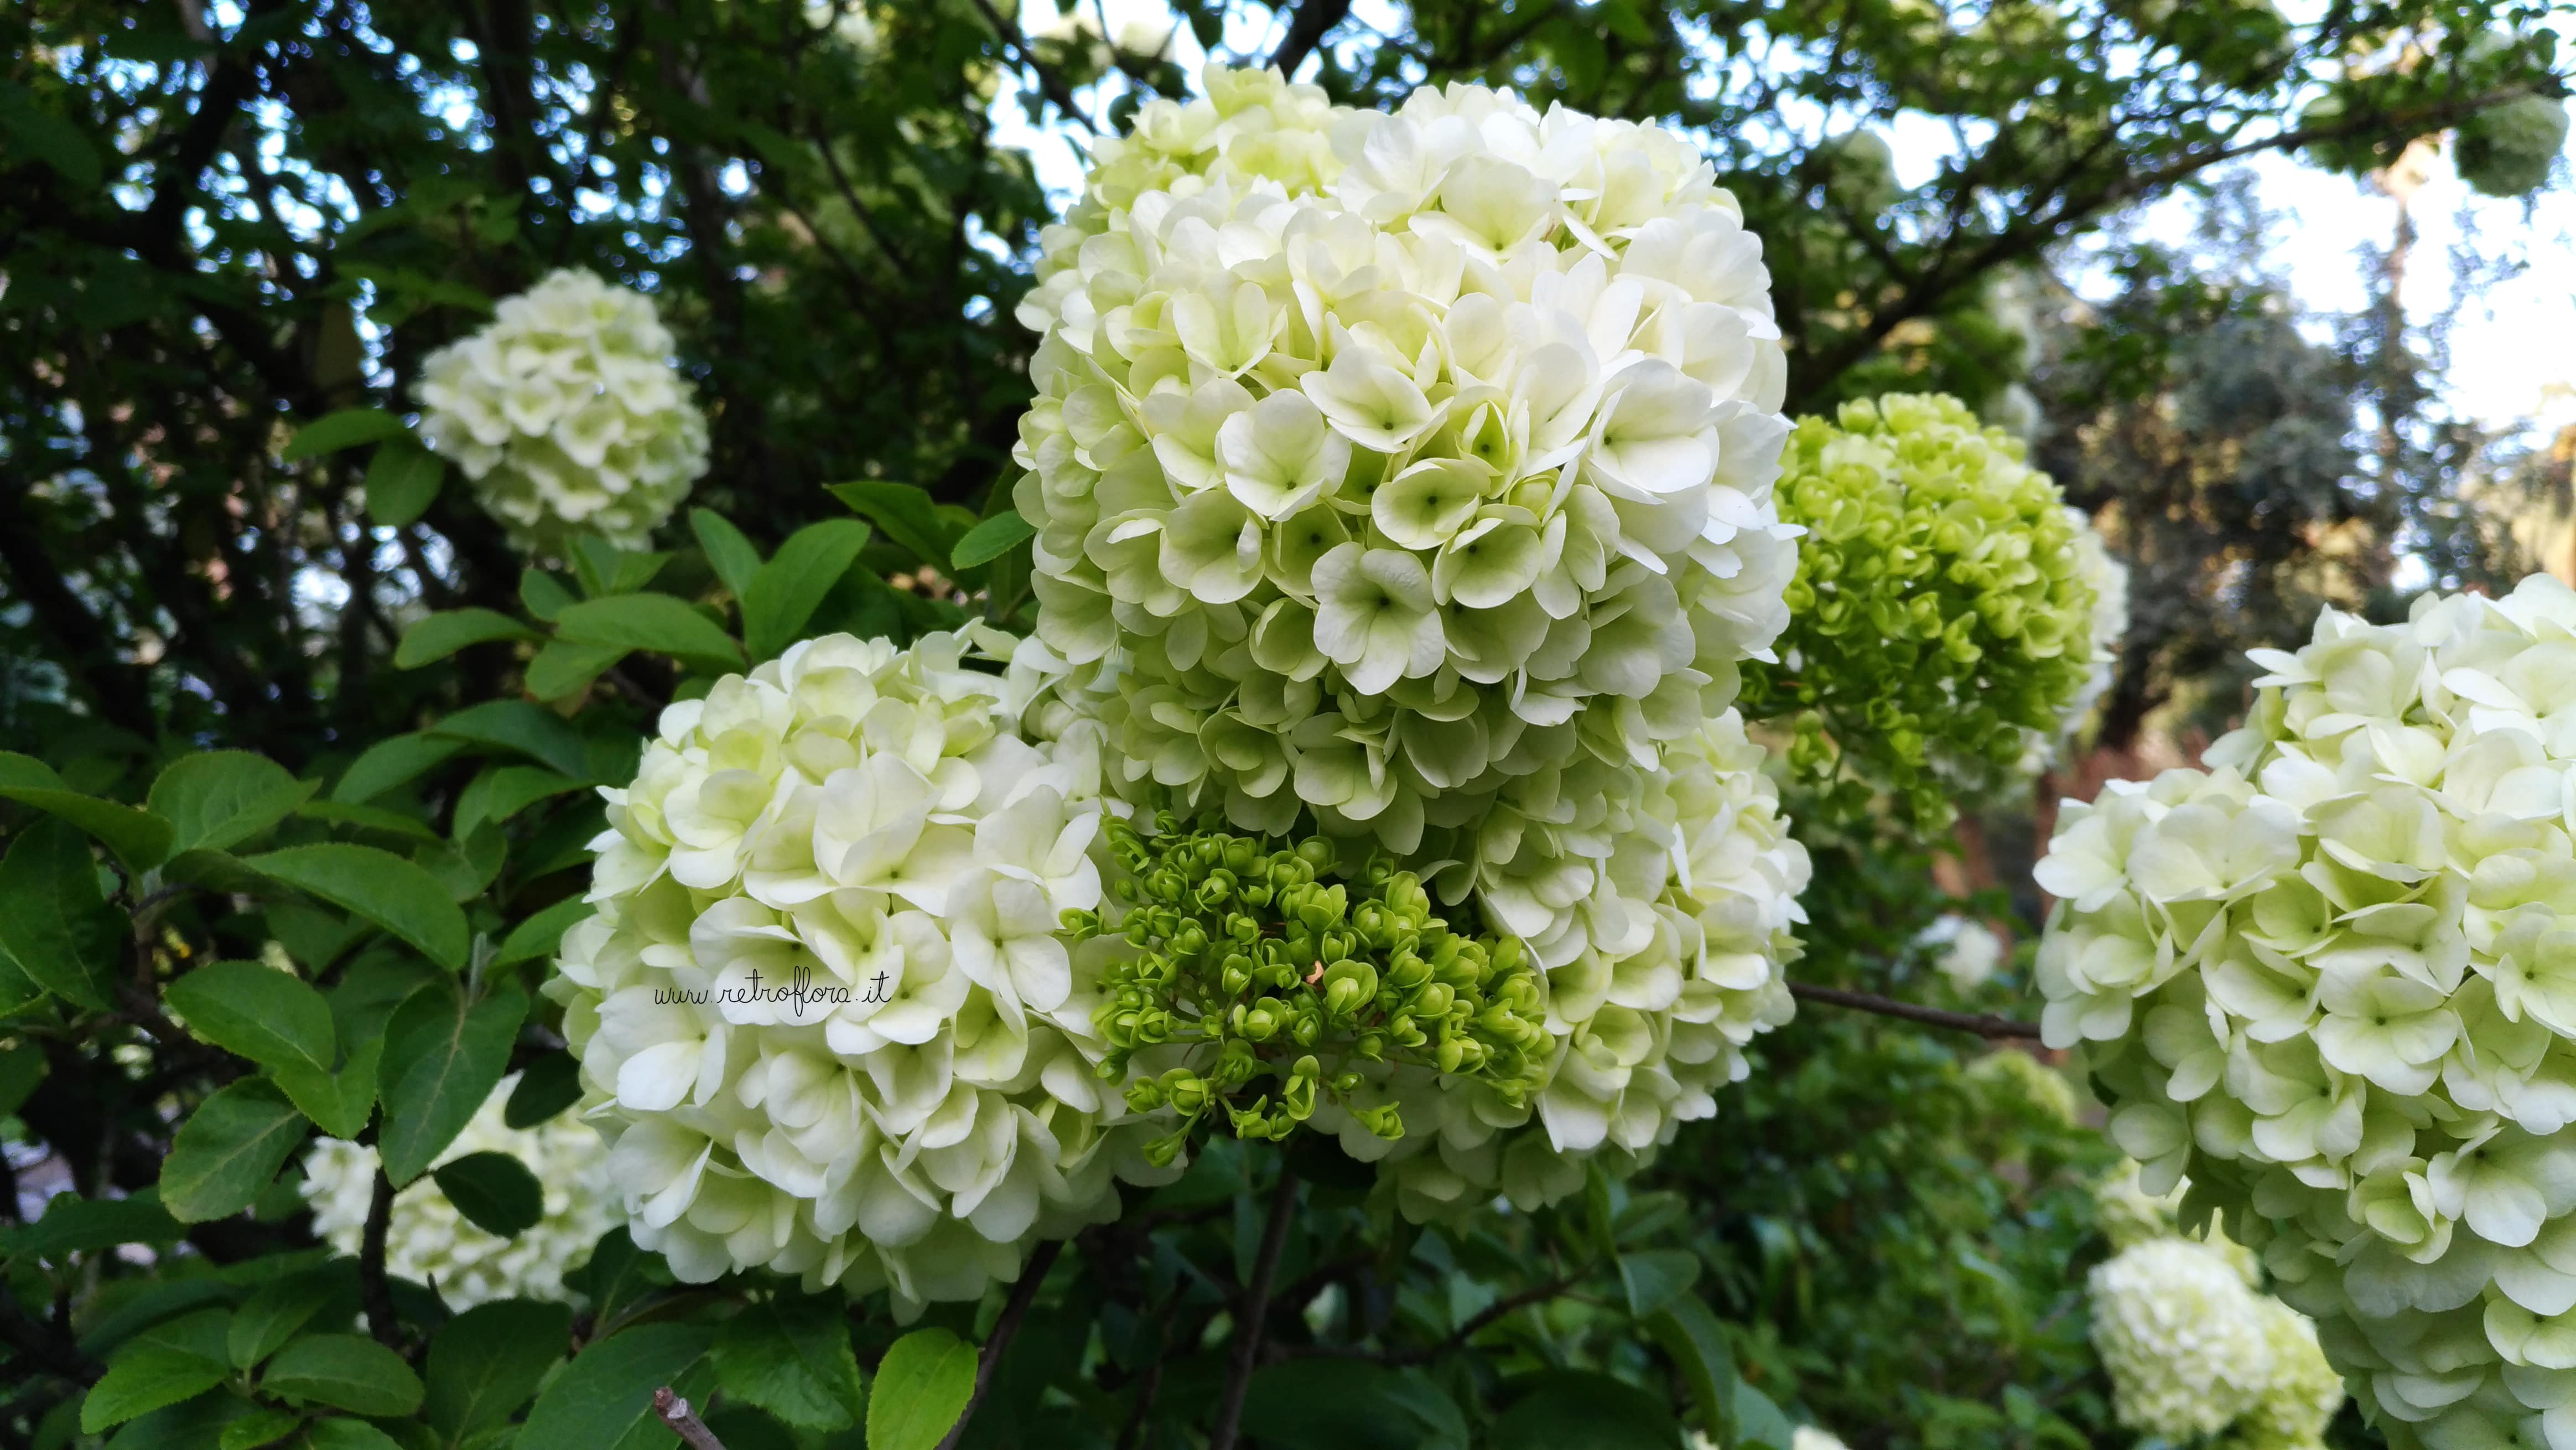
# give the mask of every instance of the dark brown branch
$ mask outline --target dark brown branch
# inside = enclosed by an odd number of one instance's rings
[[[659,1387],[654,1391],[651,1404],[656,1418],[692,1450],[724,1450],[723,1443],[694,1412],[686,1399],[678,1397],[668,1385]]]
[[[1249,1283],[1246,1287],[1234,1333],[1234,1351],[1209,1450],[1234,1450],[1249,1381],[1256,1366],[1276,1272],[1296,1202],[1299,1181],[1283,1161]]]
[[[1053,68],[1042,63],[1018,27],[988,0],[973,0],[976,9],[993,30],[1005,49],[1036,76],[1042,93],[1060,112],[1092,134],[1098,134],[1098,127],[1077,102],[1064,78]]]
[[[939,1443],[938,1450],[955,1450],[976,1410],[992,1385],[1000,1362],[1021,1325],[1037,1291],[1063,1248],[1062,1240],[1050,1240],[1041,1244],[1032,1254],[983,1347],[971,1395],[956,1424]]]
[[[1351,8],[1351,0],[1304,0],[1297,7],[1282,41],[1269,58],[1268,65],[1291,77],[1331,30],[1346,18]]]
[[[369,1210],[363,1229],[358,1264],[361,1303],[371,1336],[389,1348],[401,1352],[401,1338],[386,1268],[387,1238],[395,1190],[380,1163],[376,1173]]]
[[[1997,1016],[1963,1013],[1908,1003],[1871,993],[1826,987],[1792,980],[1788,985],[1793,996],[1797,998],[1974,1034],[1993,1040],[2014,1039],[2038,1041],[2043,1034],[2039,1024]]]

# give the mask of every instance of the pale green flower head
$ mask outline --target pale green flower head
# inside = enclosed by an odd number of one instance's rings
[[[429,355],[419,387],[422,441],[465,471],[479,501],[523,549],[558,554],[575,534],[595,534],[625,548],[642,548],[708,467],[707,427],[672,359],[674,344],[649,298],[581,270],[554,271],[532,290],[498,303],[495,319],[478,332]]]
[[[2067,806],[2036,879],[2059,898],[2038,955],[2047,1041],[2079,1048],[2150,1194],[2189,1179],[2184,1219],[2220,1215],[2237,1239],[2258,1249],[2284,1300],[2317,1320],[2317,1339],[2396,1446],[2555,1444],[2576,1431],[2555,1418],[2576,1400],[2576,817],[2576,591],[2537,575],[2505,597],[2427,596],[2402,624],[2378,625],[2327,610],[2304,649],[2254,653],[2265,673],[2247,724],[2206,751],[2205,768],[2109,786],[2095,803]],[[2255,1443],[2304,1445],[2332,1411],[2324,1373],[2311,1362],[2280,1398]]]
[[[1889,794],[1901,820],[1935,832],[1953,819],[1959,792],[1992,788],[2031,768],[2098,694],[2125,620],[2124,587],[2097,536],[2064,506],[2056,484],[2024,463],[2022,443],[1999,428],[1984,427],[1958,399],[1936,395],[1893,394],[1845,404],[1835,419],[1803,418],[1787,449],[1777,497],[1783,521],[1804,526],[1797,577],[1786,594],[1793,619],[1776,646],[1778,658],[1745,669],[1748,712],[1795,718],[1799,738],[1792,759],[1844,812],[1857,813],[1877,793]],[[2118,615],[2103,606],[2114,587],[2123,595]]]
[[[1598,917],[1623,941],[1637,912],[1581,907],[1617,896],[1610,852],[1660,756],[1726,710],[1743,660],[1761,655],[1784,624],[1795,533],[1773,509],[1786,372],[1758,242],[1698,151],[1664,129],[1533,108],[1509,94],[1467,85],[1419,90],[1392,116],[1337,107],[1271,71],[1208,70],[1205,99],[1144,105],[1129,134],[1100,144],[1081,200],[1044,237],[1045,255],[1019,318],[1043,336],[1030,368],[1039,395],[1021,425],[1015,505],[1032,524],[1039,635],[1107,726],[1111,789],[1161,792],[1184,817],[1218,809],[1238,832],[1365,839],[1431,875],[1445,905],[1475,902],[1495,926],[1552,939],[1551,966],[1586,951]]]

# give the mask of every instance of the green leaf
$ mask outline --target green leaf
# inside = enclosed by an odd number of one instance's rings
[[[791,644],[830,590],[850,568],[869,537],[869,527],[854,520],[836,519],[809,525],[790,537],[761,569],[741,597],[745,636],[753,658],[771,658]]]
[[[820,1431],[844,1430],[857,1422],[863,1401],[862,1386],[850,1339],[847,1296],[782,1293],[746,1306],[719,1328],[712,1351],[719,1384],[728,1397],[761,1407],[792,1427]]]
[[[503,1422],[534,1394],[547,1373],[567,1350],[572,1312],[567,1305],[520,1300],[500,1300],[479,1305],[453,1318],[435,1332],[428,1348],[425,1410],[428,1424],[450,1443]]]
[[[950,559],[955,545],[967,528],[944,516],[926,491],[908,484],[872,480],[830,485],[828,491],[878,526],[880,530],[923,563],[935,566]]]
[[[629,593],[646,587],[673,556],[667,552],[627,551],[598,536],[584,534],[574,539],[572,557],[576,578],[587,598],[598,598]]]
[[[351,1334],[313,1335],[293,1341],[271,1359],[261,1379],[261,1389],[270,1395],[320,1404],[368,1416],[403,1416],[419,1408],[423,1395],[422,1383],[400,1356],[369,1338]]]
[[[267,1067],[297,1066],[327,1073],[337,1061],[337,1045],[329,1008],[321,995],[295,975],[253,962],[218,961],[192,971],[165,987],[164,998],[182,1017],[190,1031],[217,1046]]]
[[[330,793],[333,801],[355,805],[364,803],[414,778],[463,749],[461,741],[423,733],[411,733],[388,737],[369,747],[349,766]]]
[[[691,528],[715,573],[737,600],[745,598],[753,579],[763,565],[759,552],[729,520],[711,510],[699,508],[690,511]]]
[[[470,930],[464,915],[435,877],[414,863],[377,848],[345,843],[325,843],[284,849],[244,859],[244,866],[371,921],[453,971],[463,969],[470,944]]]
[[[0,1119],[14,1114],[47,1075],[48,1063],[40,1045],[32,1040],[20,1040],[0,1048]],[[55,1202],[62,1201],[62,1195],[57,1195]]]
[[[438,1165],[431,1174],[438,1189],[466,1220],[488,1233],[507,1239],[534,1227],[544,1214],[544,1190],[534,1175],[517,1157],[504,1152],[484,1151],[465,1155]]]
[[[217,1441],[217,1450],[252,1450],[278,1442],[302,1424],[302,1416],[275,1407],[255,1410],[225,1425]]]
[[[1469,1430],[1456,1404],[1418,1373],[1402,1372],[1357,1360],[1317,1358],[1284,1362],[1257,1372],[1246,1389],[1244,1421],[1261,1444],[1289,1450],[1466,1450]]]
[[[650,1397],[655,1388],[668,1383],[679,1390],[685,1375],[706,1355],[713,1331],[698,1323],[644,1323],[589,1346],[546,1386],[523,1424],[517,1444],[549,1450],[610,1450],[640,1423],[650,1423]],[[891,1450],[870,1437],[869,1450]]]
[[[243,751],[212,751],[187,755],[165,768],[154,781],[147,799],[148,810],[170,823],[174,833],[169,849],[173,855],[193,849],[224,851],[263,834],[295,811],[317,788],[316,783],[297,780],[288,770],[263,756]]]
[[[151,1348],[132,1353],[115,1364],[88,1392],[81,1405],[80,1426],[84,1434],[98,1434],[134,1418],[190,1398],[220,1383],[226,1376],[225,1366],[174,1350]]]
[[[424,991],[403,1004],[386,1028],[387,1049],[381,1076],[390,1084],[384,1092],[384,1120],[379,1144],[386,1172],[397,1186],[407,1184],[424,1172],[473,1117],[505,1072],[511,1047],[526,1011],[526,999],[514,988],[506,988],[469,1006],[455,993]]]
[[[1037,534],[1037,528],[1015,511],[1005,511],[982,521],[958,540],[951,552],[950,561],[953,568],[961,571],[979,567],[1001,556]]]
[[[1641,1319],[1655,1314],[1686,1294],[1699,1276],[1702,1267],[1697,1256],[1687,1250],[1665,1249],[1622,1253],[1618,1262],[1631,1314]]]
[[[63,819],[105,843],[130,872],[138,873],[167,860],[174,832],[169,822],[147,812],[70,789],[51,768],[30,756],[0,750],[0,799],[11,799]]]
[[[378,1064],[385,1045],[381,1033],[353,1039],[343,1032],[340,1038],[350,1043],[347,1063],[335,1073],[282,1065],[271,1070],[271,1077],[301,1111],[330,1136],[347,1139],[356,1138],[366,1125],[376,1098]]]
[[[1647,1320],[1645,1326],[1671,1359],[1697,1408],[1702,1426],[1715,1436],[1724,1436],[1733,1429],[1731,1392],[1737,1376],[1722,1326],[1702,1301],[1686,1295],[1675,1299]]]
[[[489,608],[472,607],[431,614],[406,630],[393,658],[397,668],[412,669],[447,658],[465,647],[497,640],[535,640],[542,637],[513,618]]]
[[[526,690],[542,700],[560,700],[585,690],[601,675],[625,658],[631,651],[618,647],[574,644],[560,639],[546,643],[530,661],[525,677]]]
[[[185,1229],[151,1196],[116,1199],[85,1199],[73,1193],[61,1193],[49,1200],[36,1223],[0,1234],[0,1259],[21,1257],[60,1260],[74,1253],[93,1253],[130,1243],[169,1243],[184,1236]]]
[[[596,908],[577,896],[546,908],[522,922],[507,935],[493,961],[494,966],[504,966],[554,954],[564,933],[573,925],[593,914]]]
[[[1671,1450],[1682,1441],[1681,1431],[1658,1396],[1605,1374],[1585,1371],[1550,1371],[1531,1376],[1521,1382],[1529,1388],[1499,1416],[1489,1443],[1493,1450]]]
[[[403,1443],[363,1420],[337,1417],[317,1421],[310,1426],[302,1443],[306,1450],[404,1450]]]
[[[347,1276],[319,1270],[275,1279],[259,1287],[234,1313],[226,1329],[226,1354],[235,1370],[249,1371],[278,1351],[336,1295],[343,1293]]]
[[[460,739],[492,749],[507,750],[526,755],[564,775],[579,779],[587,779],[587,753],[579,733],[558,715],[526,700],[496,700],[455,712],[429,728],[434,735]]]
[[[1745,1450],[1792,1450],[1795,1439],[1795,1426],[1786,1414],[1768,1397],[1739,1379],[1733,1383],[1731,1410],[1734,1438],[1730,1444]]]
[[[565,607],[555,621],[560,637],[575,644],[663,653],[694,663],[704,661],[728,668],[741,665],[740,648],[724,630],[686,602],[672,595],[635,592],[588,600]]]
[[[299,817],[324,822],[328,825],[393,837],[407,842],[436,843],[441,839],[431,827],[416,817],[398,811],[326,800],[308,802],[295,812]]]
[[[452,828],[459,840],[471,836],[481,825],[507,821],[536,801],[585,789],[584,782],[548,769],[516,765],[491,768],[476,777],[458,797]]]
[[[579,1078],[579,1062],[568,1052],[558,1050],[536,1056],[523,1070],[504,1108],[504,1126],[523,1131],[550,1120],[579,1101],[583,1091]]]
[[[0,125],[9,135],[12,150],[35,157],[53,170],[76,191],[86,194],[99,191],[103,176],[99,153],[78,126],[44,108],[30,91],[17,83],[0,81]]]
[[[866,1443],[870,1450],[934,1450],[958,1421],[971,1396],[977,1365],[977,1351],[948,1330],[934,1327],[912,1331],[894,1342],[880,1363],[867,1404]]]
[[[106,905],[88,840],[68,822],[45,818],[19,831],[0,864],[0,947],[36,985],[90,1010],[107,1010],[123,948],[124,916]]]
[[[371,458],[364,475],[366,511],[379,526],[399,528],[419,520],[435,500],[444,480],[445,467],[441,459],[408,436],[397,436],[383,441]]]
[[[519,598],[532,617],[550,624],[562,609],[575,601],[575,595],[552,575],[532,565],[522,572],[519,588]]]
[[[274,1084],[259,1077],[231,1083],[207,1098],[177,1133],[160,1177],[161,1201],[174,1218],[191,1223],[225,1217],[244,1209],[266,1187],[307,1132],[306,1119]]]
[[[382,409],[361,407],[337,410],[300,428],[285,446],[282,456],[288,463],[405,435],[408,429],[399,417]]]

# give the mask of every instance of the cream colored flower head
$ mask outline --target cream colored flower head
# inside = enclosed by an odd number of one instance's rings
[[[480,502],[523,547],[553,553],[573,534],[594,533],[624,547],[641,548],[709,466],[707,426],[673,360],[674,343],[649,298],[581,270],[554,271],[531,291],[501,301],[489,326],[430,355],[418,387],[422,441],[465,471]]]
[[[1806,919],[1796,899],[1809,881],[1810,860],[1779,812],[1776,786],[1762,771],[1763,755],[1732,710],[1667,750],[1610,854],[1624,914],[1618,932],[1596,935],[1577,955],[1544,971],[1550,1053],[1544,1084],[1529,1104],[1515,1109],[1475,1083],[1421,1071],[1385,1072],[1353,1099],[1357,1109],[1394,1102],[1407,1129],[1391,1142],[1342,1109],[1319,1109],[1314,1121],[1361,1161],[1378,1161],[1403,1213],[1417,1220],[1454,1215],[1502,1196],[1529,1210],[1580,1190],[1590,1158],[1625,1172],[1671,1141],[1681,1123],[1714,1115],[1717,1091],[1749,1073],[1746,1046],[1793,1015],[1784,969],[1800,952],[1792,930]]]
[[[1042,680],[999,668],[1011,638],[979,627],[925,637],[907,649],[840,635],[811,640],[666,712],[630,787],[613,791],[590,896],[599,913],[571,930],[552,981],[588,1091],[586,1114],[613,1142],[610,1171],[637,1243],[663,1253],[687,1282],[758,1266],[859,1293],[886,1285],[902,1313],[1016,1278],[1031,1244],[1116,1215],[1115,1172],[1146,1176],[1123,1106],[1092,1069],[1100,1053],[1084,971],[1057,935],[1062,911],[1099,908],[1101,796],[1096,731],[1084,725],[1044,739],[1023,715]]]
[[[2255,652],[2266,673],[2248,723],[2207,752],[2206,767],[2108,787],[2092,805],[2067,805],[2037,881],[2059,899],[2036,963],[2048,1042],[2083,1047],[2111,1110],[2110,1135],[2143,1165],[2144,1191],[2158,1194],[2189,1174],[2186,1217],[2221,1211],[2233,1236],[2261,1253],[2285,1300],[2318,1319],[2327,1352],[2413,1445],[2501,1444],[2576,1400],[2576,1062],[2576,592],[2536,575],[2506,597],[2426,596],[2404,622],[2379,626],[2328,610],[2303,650]],[[2535,1442],[2576,1447],[2576,1411]]]
[[[585,1265],[598,1239],[622,1219],[608,1174],[608,1148],[594,1129],[566,1114],[524,1130],[508,1128],[503,1115],[518,1075],[502,1080],[438,1161],[442,1163],[476,1153],[497,1152],[516,1158],[543,1187],[543,1215],[535,1225],[510,1238],[496,1236],[468,1222],[427,1175],[406,1186],[394,1198],[385,1241],[388,1274],[433,1288],[452,1311],[503,1298],[569,1299],[564,1277]],[[307,1151],[300,1191],[314,1212],[314,1232],[340,1254],[359,1254],[380,1160],[376,1148],[322,1137]]]
[[[1779,633],[1796,547],[1770,503],[1783,437],[1784,366],[1758,243],[1696,149],[1663,129],[1529,107],[1510,94],[1464,85],[1418,91],[1392,116],[1343,110],[1269,72],[1213,69],[1202,101],[1146,105],[1130,137],[1103,147],[1083,201],[1047,238],[1041,280],[1019,315],[1045,336],[1031,366],[1040,395],[1023,421],[1017,506],[1033,524],[1040,635],[1100,698],[1118,790],[1152,786],[1223,808],[1238,829],[1284,834],[1304,810],[1335,834],[1370,836],[1408,860],[1449,862],[1445,899],[1501,891],[1515,932],[1587,935],[1608,925],[1578,918],[1615,869],[1593,818],[1636,797],[1600,774],[1634,770],[1717,715],[1736,692],[1737,664]]]
[[[2225,1444],[2252,1450],[2321,1450],[2323,1432],[2343,1398],[2342,1387],[2319,1349],[2315,1327],[2305,1316],[2253,1288],[2241,1267],[2218,1247],[2177,1237],[2157,1237],[2133,1244],[2093,1270],[2088,1281],[2093,1343],[2113,1383],[2115,1415],[2130,1429],[2179,1441],[2225,1434]]]

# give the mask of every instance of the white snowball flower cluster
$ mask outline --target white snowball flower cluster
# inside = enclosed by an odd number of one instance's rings
[[[2504,598],[2426,597],[2405,623],[2379,627],[2327,610],[2306,649],[2255,655],[2268,670],[2251,723],[2208,752],[2208,767],[2110,787],[2092,806],[2068,805],[2038,881],[2059,898],[2038,963],[2049,1043],[2084,1044],[2114,1110],[2109,1129],[2159,1191],[2188,1171],[2199,1210],[2223,1210],[2234,1236],[2259,1250],[2283,1297],[2318,1319],[2325,1345],[2397,1448],[2576,1444],[2576,1135],[2576,903],[2576,592],[2538,575]]]
[[[1016,1278],[1031,1244],[1116,1215],[1113,1171],[1146,1178],[1123,1106],[1092,1070],[1100,1051],[1085,976],[1057,934],[1061,912],[1101,905],[1097,732],[1071,724],[1062,739],[1033,738],[1023,712],[1045,681],[976,668],[1009,648],[1010,637],[976,627],[925,637],[907,650],[840,634],[797,644],[779,659],[665,711],[632,786],[612,791],[591,897],[600,911],[568,933],[549,994],[566,1003],[565,1031],[581,1061],[590,1119],[614,1142],[609,1165],[635,1237],[692,1283],[755,1265],[861,1293],[888,1284],[901,1313]]]
[[[1958,992],[1970,992],[1990,980],[2004,959],[2004,941],[1987,924],[1954,912],[1942,915],[1917,936],[1918,943],[1936,950],[1935,966]]]
[[[1483,1086],[1418,1070],[1391,1074],[1353,1098],[1355,1107],[1397,1103],[1407,1132],[1390,1142],[1342,1110],[1319,1110],[1314,1120],[1358,1159],[1379,1162],[1406,1216],[1421,1220],[1489,1202],[1497,1192],[1530,1209],[1581,1189],[1585,1160],[1598,1154],[1627,1167],[1672,1140],[1679,1124],[1715,1113],[1714,1091],[1748,1074],[1744,1046],[1794,1013],[1782,967],[1799,953],[1791,928],[1807,919],[1796,899],[1809,881],[1810,861],[1779,812],[1777,787],[1761,770],[1764,754],[1732,710],[1666,751],[1666,767],[1648,775],[1647,801],[1624,826],[1610,858],[1629,914],[1614,933],[1600,933],[1575,960],[1547,970],[1547,1029],[1554,1042],[1546,1082],[1530,1105],[1516,1111]]]
[[[432,1287],[453,1311],[501,1298],[568,1299],[563,1277],[586,1263],[597,1240],[621,1220],[609,1179],[606,1146],[593,1129],[565,1114],[522,1131],[508,1127],[503,1114],[518,1075],[504,1077],[437,1164],[481,1152],[500,1152],[518,1159],[543,1186],[543,1215],[535,1225],[508,1239],[489,1233],[467,1221],[427,1175],[402,1188],[393,1201],[385,1242],[389,1275]],[[380,1160],[375,1147],[322,1137],[307,1152],[300,1191],[312,1208],[314,1233],[340,1254],[356,1256],[361,1246]]]
[[[1271,73],[1211,69],[1204,101],[1147,104],[1130,139],[1104,145],[1082,203],[1046,236],[1046,260],[1020,316],[1045,336],[1031,366],[1041,396],[1023,421],[1017,506],[1034,524],[1040,637],[1082,669],[1107,728],[1121,790],[1150,785],[1224,809],[1237,829],[1282,834],[1306,810],[1328,831],[1376,839],[1405,858],[1444,863],[1443,900],[1477,894],[1491,917],[1559,968],[1638,915],[1612,853],[1661,747],[1685,741],[1734,696],[1738,665],[1780,631],[1796,552],[1773,507],[1785,372],[1759,247],[1706,160],[1672,132],[1550,110],[1472,85],[1417,91],[1395,115],[1342,111]]]
[[[2093,1269],[2088,1281],[2093,1343],[2113,1383],[2115,1413],[2123,1426],[2176,1440],[2232,1432],[2227,1443],[2249,1450],[2314,1450],[2342,1395],[2318,1350],[2314,1326],[2289,1306],[2255,1291],[2223,1252],[2210,1245],[2175,1236],[2141,1241]],[[2332,1397],[2315,1413],[2319,1372]]]
[[[499,302],[494,321],[472,335],[430,354],[418,389],[423,443],[465,470],[481,503],[523,547],[553,551],[572,533],[594,532],[624,547],[642,547],[708,467],[707,427],[673,361],[674,344],[649,298],[583,271],[554,271],[529,292]]]

